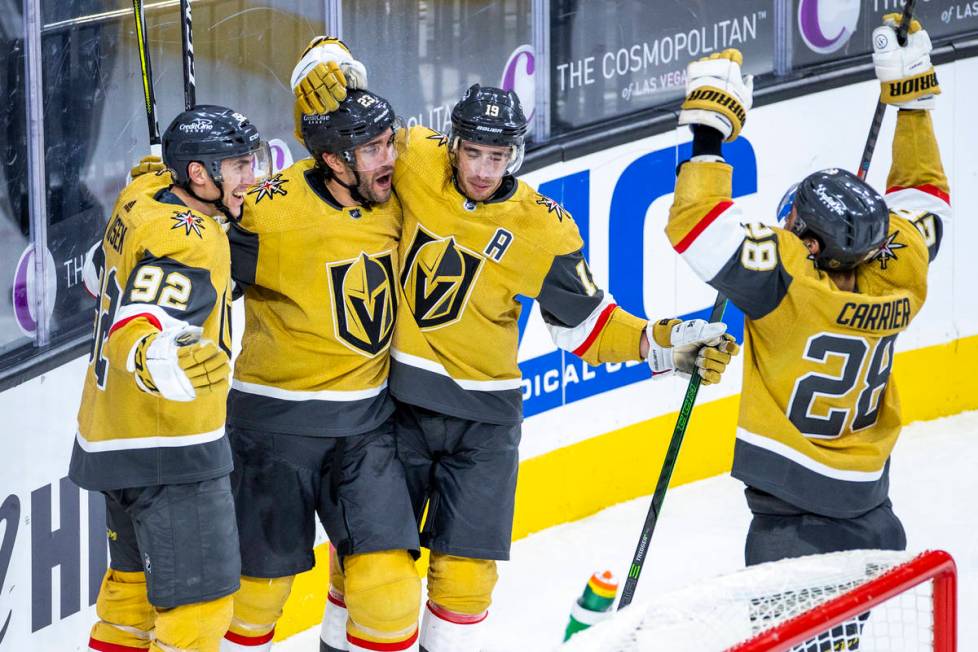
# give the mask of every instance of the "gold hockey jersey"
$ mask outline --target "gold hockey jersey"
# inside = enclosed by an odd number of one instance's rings
[[[82,488],[97,490],[191,482],[220,476],[231,471],[230,450],[224,432],[226,397],[219,393],[202,394],[190,402],[171,401],[140,390],[127,366],[135,344],[150,333],[187,323],[203,327],[202,338],[219,343],[230,355],[230,259],[228,243],[220,224],[211,217],[189,209],[168,191],[167,177],[149,174],[138,178],[121,192],[94,258],[99,282],[94,328],[94,337],[85,379],[69,475]]]
[[[446,136],[422,127],[412,128],[408,151],[397,160],[393,181],[404,212],[404,229],[400,247],[402,296],[392,352],[391,389],[397,399],[458,417],[501,424],[518,423],[522,417],[521,375],[517,362],[519,305],[517,294],[537,299],[556,344],[592,362],[639,360],[639,342],[646,322],[616,307],[611,296],[596,287],[581,251],[583,244],[572,217],[559,204],[509,176],[495,196],[484,202],[472,202],[457,190],[449,160]]]
[[[244,290],[246,320],[241,352],[236,361],[228,405],[228,424],[271,432],[317,436],[343,436],[363,433],[376,427],[392,413],[393,406],[388,394],[389,353],[397,307],[398,247],[401,229],[401,210],[396,198],[370,209],[339,206],[329,193],[312,159],[303,159],[248,192],[241,222],[230,229],[233,278]]]
[[[885,199],[891,212],[888,236],[873,259],[857,268],[856,292],[839,291],[827,274],[815,267],[801,239],[786,230],[745,222],[731,199],[731,167],[724,163],[686,162],[681,169],[666,231],[672,244],[699,276],[730,298],[745,314],[745,367],[732,475],[748,484],[808,511],[838,518],[857,517],[887,499],[889,456],[901,428],[898,390],[890,380],[897,334],[905,330],[926,300],[928,263],[938,254],[943,220],[950,217],[948,190],[928,112],[900,111]]]

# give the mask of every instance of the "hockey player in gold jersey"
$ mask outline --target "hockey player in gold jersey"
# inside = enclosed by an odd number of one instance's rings
[[[400,204],[392,192],[394,163],[407,135],[388,101],[368,91],[351,89],[333,112],[301,116],[302,139],[312,157],[299,161],[248,192],[242,220],[230,230],[233,277],[244,293],[245,329],[228,400],[228,431],[235,462],[232,482],[242,547],[241,588],[234,598],[234,617],[222,650],[268,650],[295,574],[311,569],[317,513],[345,571],[345,583],[336,587],[329,599],[349,610],[335,634],[343,650],[417,650],[420,580],[413,562],[419,551],[419,539],[402,467],[395,457],[393,403],[388,390],[389,355],[398,303],[399,245],[402,221]]]
[[[891,377],[896,339],[922,307],[926,296],[928,265],[940,248],[943,221],[950,217],[949,193],[929,113],[940,90],[929,59],[930,40],[915,20],[906,47],[898,47],[895,32],[898,15],[889,15],[874,35],[876,73],[884,85],[917,76],[934,78],[926,92],[883,98],[899,108],[885,197],[850,173],[834,168],[812,173],[789,191],[778,211],[783,227],[763,225],[742,214],[731,198],[731,166],[722,160],[720,140],[735,138],[751,105],[750,81],[741,78],[739,52],[729,51],[689,64],[687,96],[679,121],[693,127],[693,158],[682,165],[667,228],[669,241],[699,276],[729,297],[745,314],[745,370],[732,475],[743,481],[753,518],[746,542],[746,562],[754,564],[786,557],[857,548],[904,549],[907,539],[888,497],[889,457],[901,429],[899,397]],[[712,100],[695,100],[697,88],[713,89]]]
[[[474,85],[452,111],[452,132],[446,136],[418,126],[412,130],[410,145],[395,167],[394,184],[404,212],[400,281],[403,294],[392,348],[391,391],[399,402],[397,417],[397,453],[404,465],[418,522],[427,508],[420,542],[432,551],[428,575],[428,599],[420,635],[421,649],[433,652],[479,649],[479,638],[496,580],[496,561],[509,558],[522,412],[521,377],[517,362],[519,295],[536,298],[556,344],[592,363],[647,359],[655,372],[699,373],[706,382],[716,382],[737,347],[720,324],[666,320],[651,324],[624,311],[594,283],[582,253],[583,244],[574,221],[561,206],[513,177],[522,160],[526,121],[515,93]],[[316,106],[307,86],[296,89],[303,106]]]
[[[99,620],[92,630],[88,649],[106,652],[194,650],[216,652],[231,618],[231,594],[237,589],[239,570],[238,542],[229,477],[233,460],[224,430],[230,347],[230,254],[222,222],[240,215],[244,191],[259,178],[271,159],[254,126],[241,114],[219,106],[202,105],[178,115],[163,135],[163,157],[172,174],[173,184],[160,185],[160,178],[150,174],[126,187],[119,197],[101,242],[93,250],[86,282],[97,297],[95,336],[86,375],[69,475],[80,487],[105,493],[111,563],[103,581],[96,605]]]

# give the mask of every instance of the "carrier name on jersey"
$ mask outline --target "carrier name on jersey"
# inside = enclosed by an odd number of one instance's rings
[[[453,236],[442,237],[432,233],[419,225],[404,261],[401,280],[407,302],[421,330],[431,330],[453,323],[461,318],[484,261],[480,254],[458,244]]]
[[[836,319],[836,324],[862,330],[882,330],[905,329],[909,324],[912,313],[909,298],[899,298],[892,301],[881,303],[861,303],[849,302],[845,303]]]
[[[397,305],[396,279],[392,250],[375,254],[362,253],[356,258],[327,265],[336,336],[344,344],[356,352],[372,357],[387,349],[392,337]]]

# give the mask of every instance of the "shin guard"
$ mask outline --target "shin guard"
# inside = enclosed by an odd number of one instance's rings
[[[408,652],[417,650],[418,629],[417,625],[421,583],[410,554],[405,549],[352,555],[344,559],[345,573],[345,599],[349,614],[347,625],[347,644],[350,652],[372,652],[382,650],[393,652]]]
[[[209,601],[190,604],[167,609],[157,609],[156,638],[150,647],[150,652],[219,652],[222,639],[231,622],[233,610],[232,595]]]
[[[109,568],[104,576],[96,604],[96,609],[99,621],[92,627],[88,650],[99,652],[144,652],[149,649],[154,627],[155,612],[147,597],[147,590],[144,573],[140,571],[132,572],[120,571]]]
[[[281,617],[284,605],[289,596],[294,576],[275,578],[259,578],[242,576],[239,590],[233,596],[234,606],[233,617],[221,647],[222,652],[265,652],[270,649],[277,621]]]

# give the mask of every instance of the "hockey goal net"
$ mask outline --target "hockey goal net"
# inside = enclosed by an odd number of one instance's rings
[[[564,652],[644,652],[658,650],[701,652],[842,652],[912,652],[923,651],[952,652],[956,651],[956,581],[954,560],[944,551],[929,551],[915,556],[909,553],[861,550],[791,559],[764,564],[627,607],[600,624],[578,634],[560,649]]]

